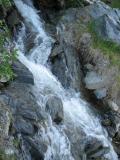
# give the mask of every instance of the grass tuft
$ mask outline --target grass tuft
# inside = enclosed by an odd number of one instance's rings
[[[108,57],[112,65],[115,65],[119,67],[120,69],[120,45],[114,42],[108,40],[104,40],[102,37],[98,36],[96,32],[95,31],[95,25],[94,21],[93,21],[89,23],[88,26],[88,31],[91,33],[92,37],[92,42],[93,48],[99,48],[102,52],[102,53]]]

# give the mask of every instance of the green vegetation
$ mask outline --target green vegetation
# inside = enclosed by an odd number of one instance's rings
[[[2,78],[6,78],[4,79],[9,80],[13,78],[14,76],[14,74],[11,66],[13,61],[16,59],[16,49],[15,51],[13,47],[13,50],[9,43],[11,42],[9,42],[10,38],[10,34],[9,30],[4,21],[0,21],[0,31],[1,29],[0,36],[0,79]]]
[[[4,151],[1,149],[0,150],[0,160],[16,160],[16,156],[14,155],[6,155]]]
[[[20,140],[16,138],[13,140],[13,145],[17,148],[18,148],[20,144]]]
[[[116,8],[120,8],[120,0],[113,0],[111,4],[111,7]]]
[[[0,20],[0,81],[4,81],[3,82],[13,79],[14,75],[12,68],[12,64],[14,60],[15,60],[17,55],[15,50],[13,46],[11,46],[10,41],[11,35],[7,25],[6,24],[4,19]],[[7,10],[11,5],[11,0],[0,0],[0,4],[5,12],[7,11]]]
[[[66,0],[66,5],[68,8],[71,7],[79,7],[83,5],[83,0]]]
[[[105,40],[101,37],[96,34],[95,29],[95,24],[94,22],[90,22],[88,26],[88,30],[91,34],[93,39],[92,43],[93,41],[93,48],[99,48],[102,52],[104,54],[108,57],[111,63],[111,64],[116,65],[120,68],[120,45],[118,45],[118,44],[111,41]]]
[[[110,6],[113,8],[120,8],[120,0],[111,0]],[[106,0],[103,0],[103,2],[106,2]]]
[[[11,6],[11,0],[0,0],[0,5],[4,5],[2,6],[7,7]]]

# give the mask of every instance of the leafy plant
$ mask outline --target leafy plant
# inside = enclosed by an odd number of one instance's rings
[[[0,21],[0,79],[3,78],[5,78],[7,80],[13,79],[14,75],[13,71],[11,66],[12,66],[13,61],[16,59],[17,55],[17,53],[15,49],[13,48],[15,47],[10,46],[10,34],[9,30],[4,21]]]
[[[16,156],[14,155],[6,155],[4,151],[1,149],[0,150],[0,160],[16,160]]]
[[[7,7],[11,6],[11,0],[0,0],[0,5],[4,5],[2,6]]]
[[[83,0],[66,0],[66,6],[69,7],[79,7],[83,5]]]
[[[120,0],[111,0],[111,3],[108,4],[113,8],[120,8]],[[106,0],[101,0],[106,3],[108,1]]]

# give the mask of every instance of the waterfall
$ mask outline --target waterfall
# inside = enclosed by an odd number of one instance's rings
[[[15,4],[23,18],[24,18],[24,22],[22,27],[18,35],[18,38],[16,42],[16,47],[18,50],[19,59],[32,73],[34,77],[34,81],[35,83],[33,88],[33,92],[35,92],[38,104],[44,107],[46,102],[47,94],[45,93],[45,89],[50,90],[51,94],[56,95],[62,99],[64,110],[64,126],[57,126],[57,127],[52,124],[51,118],[49,118],[49,124],[47,124],[47,129],[42,131],[42,138],[48,141],[49,145],[48,149],[45,155],[45,160],[56,160],[56,158],[62,160],[74,160],[71,153],[71,148],[70,141],[65,133],[63,128],[68,126],[70,124],[77,128],[82,128],[87,136],[94,137],[101,141],[103,145],[110,148],[110,152],[104,156],[111,160],[118,160],[117,156],[113,148],[106,132],[102,127],[98,118],[94,114],[89,107],[89,104],[80,98],[80,94],[73,91],[70,92],[63,88],[63,87],[56,77],[52,73],[48,67],[46,67],[46,64],[51,51],[52,45],[54,41],[51,37],[48,36],[44,30],[44,26],[42,21],[38,15],[36,10],[30,1],[25,2],[21,0],[14,0]],[[25,56],[26,54],[24,40],[26,34],[27,26],[31,27],[30,33],[35,33],[36,36],[34,40],[35,45],[30,51],[29,55]],[[50,138],[50,143],[49,141]]]

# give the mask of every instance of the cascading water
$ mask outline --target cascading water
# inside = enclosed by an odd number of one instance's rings
[[[96,117],[88,106],[89,106],[85,101],[80,98],[79,94],[72,92],[70,93],[62,87],[61,83],[57,79],[45,65],[47,61],[49,55],[51,51],[53,41],[52,38],[47,35],[44,30],[42,22],[37,13],[30,0],[24,2],[21,0],[14,0],[15,4],[25,21],[22,28],[18,35],[18,38],[16,44],[16,48],[18,49],[19,59],[32,73],[34,77],[35,84],[33,88],[33,92],[35,92],[37,100],[40,106],[45,106],[45,104],[47,97],[45,90],[49,90],[51,94],[55,94],[62,99],[64,110],[64,125],[66,128],[68,124],[74,125],[74,127],[78,128],[82,128],[87,135],[99,139],[103,144],[105,146],[110,148],[110,152],[105,156],[110,160],[118,160],[116,153],[115,153],[111,144],[105,131],[102,127],[100,123],[98,118]],[[45,131],[43,127],[43,131],[42,138],[49,142],[49,146],[47,151],[45,155],[45,160],[73,160],[71,153],[70,143],[64,131],[62,126],[57,127],[53,126],[50,118],[46,131]],[[34,32],[36,36],[34,40],[35,46],[31,49],[28,57],[25,56],[25,50],[24,39],[26,35],[26,31],[28,24],[30,27],[30,32],[32,33]]]

